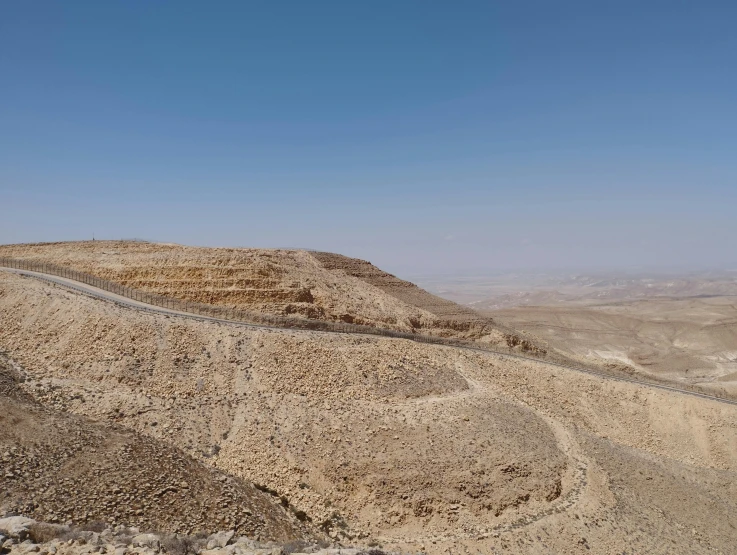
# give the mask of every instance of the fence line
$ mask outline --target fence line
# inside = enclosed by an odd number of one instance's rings
[[[731,404],[737,403],[721,392],[704,393],[701,387],[678,383],[678,387],[666,385],[673,382],[646,377],[628,378],[618,373],[599,368],[595,370],[573,366],[568,359],[549,352],[543,354],[528,352],[521,355],[519,351],[494,349],[469,340],[452,339],[341,322],[308,319],[300,317],[264,314],[232,307],[224,307],[163,296],[128,287],[121,284],[63,266],[31,260],[0,257],[0,267],[37,272],[60,277],[92,286],[138,302],[192,315],[218,320],[242,324],[291,329],[379,336],[411,340],[417,342],[461,348],[544,362],[598,376],[634,383],[650,385],[658,388],[689,393],[702,397],[725,400]]]
[[[458,343],[448,339],[348,323],[309,319],[285,315],[270,315],[233,307],[218,306],[160,295],[128,287],[121,284],[63,266],[31,260],[0,257],[0,266],[52,275],[79,282],[139,302],[175,311],[222,320],[275,327],[344,333],[367,334],[409,339],[417,341],[450,345]]]

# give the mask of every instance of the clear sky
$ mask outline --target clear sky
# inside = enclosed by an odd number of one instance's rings
[[[737,267],[737,3],[733,1],[417,1],[101,2],[0,1],[0,243],[130,237],[211,246],[306,247],[358,256],[399,274],[519,269],[673,267]]]

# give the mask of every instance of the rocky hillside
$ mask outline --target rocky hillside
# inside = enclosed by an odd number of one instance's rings
[[[506,344],[510,331],[500,331],[490,318],[483,317],[469,309],[430,294],[414,285],[385,272],[364,261],[333,254],[293,250],[203,248],[129,241],[96,241],[0,246],[0,257],[13,257],[53,263],[88,273],[137,289],[181,299],[278,315],[299,315],[307,318],[354,323],[408,332],[421,332],[440,336],[476,339]]]
[[[730,553],[737,527],[737,407],[627,383],[613,382],[538,362],[389,338],[245,327],[149,313],[103,301],[37,280],[0,271],[0,347],[25,371],[25,382],[15,385],[12,403],[34,402],[52,412],[60,449],[12,435],[0,453],[8,453],[10,480],[17,480],[13,445],[33,454],[17,458],[22,477],[34,490],[15,489],[6,508],[44,521],[48,515],[76,519],[121,513],[111,524],[133,526],[161,501],[186,499],[165,488],[185,482],[212,491],[219,509],[208,532],[227,529],[217,518],[244,518],[242,513],[231,513],[227,495],[247,495],[250,482],[295,526],[314,526],[336,542],[411,553],[585,553],[658,552],[666,537],[675,553]],[[20,427],[41,437],[35,408],[11,416]],[[35,459],[62,460],[59,486],[48,464]],[[130,477],[125,488],[104,477],[119,472]],[[171,520],[142,522],[161,527],[185,518],[184,508]],[[66,490],[66,505],[54,505],[45,498]],[[158,472],[150,471],[146,453],[163,444],[154,454]],[[210,469],[199,480],[188,460]],[[91,423],[93,431],[76,432],[73,422]],[[234,554],[250,552],[234,544],[223,549]],[[124,513],[139,494],[147,501]],[[196,530],[202,525],[194,518],[183,522]],[[127,458],[118,446],[129,447],[136,456]],[[46,503],[34,514],[36,499]]]
[[[204,465],[170,444],[105,422],[94,422],[85,417],[49,409],[34,401],[17,383],[25,378],[5,360],[0,359],[0,514],[21,514],[54,523],[124,523],[144,529],[188,534],[207,533],[228,529],[250,538],[289,541],[311,539],[314,535],[309,528],[272,496],[259,490],[246,481]]]
[[[440,322],[445,322],[447,326],[460,332],[469,332],[473,335],[482,335],[489,327],[492,320],[479,314],[468,308],[431,294],[412,283],[398,278],[374,266],[369,262],[332,253],[320,252],[309,253],[326,269],[333,273],[354,278],[379,290],[405,304],[416,307],[436,316]],[[410,324],[417,329],[421,329],[424,324],[420,321],[414,321]]]

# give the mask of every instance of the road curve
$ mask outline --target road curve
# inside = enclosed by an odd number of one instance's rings
[[[28,270],[22,270],[0,266],[0,270],[31,277],[57,285],[97,298],[113,302],[120,305],[144,311],[166,315],[186,318],[200,321],[260,329],[293,329],[234,321],[199,315],[143,303],[90,285],[75,281],[70,279]],[[604,379],[635,384],[643,386],[701,398],[721,403],[737,406],[737,400],[726,399],[702,393],[667,385],[613,375],[586,368],[569,366],[562,364],[517,354],[510,354],[479,347],[448,345],[437,344],[445,348],[468,350],[482,353],[496,357],[528,360],[598,377]],[[334,331],[312,330],[300,330],[316,333],[348,333]]]

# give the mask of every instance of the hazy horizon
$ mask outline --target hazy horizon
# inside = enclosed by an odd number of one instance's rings
[[[0,243],[133,237],[192,245],[312,248],[361,258],[400,276],[506,272],[737,268],[737,184],[736,35],[732,28],[737,6],[726,2],[683,3],[621,2],[615,5],[581,2],[461,3],[450,5],[417,2],[248,4],[244,3],[7,2],[0,5],[0,122]]]

